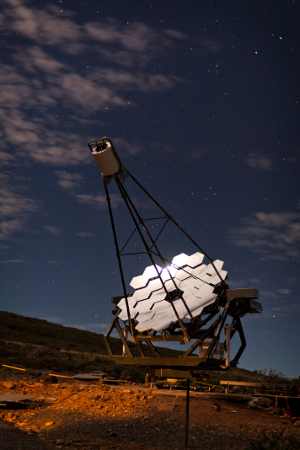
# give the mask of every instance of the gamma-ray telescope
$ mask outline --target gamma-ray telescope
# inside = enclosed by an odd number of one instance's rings
[[[225,370],[232,366],[236,366],[246,346],[241,318],[247,314],[262,313],[262,305],[257,301],[259,294],[255,288],[229,289],[228,276],[224,262],[218,259],[212,259],[122,164],[111,140],[104,136],[100,141],[91,140],[88,145],[101,171],[102,175],[121,279],[123,294],[112,297],[114,317],[105,335],[105,341],[110,358],[117,363],[125,365],[139,365],[152,367],[154,376],[193,377],[193,371],[204,370]],[[120,197],[131,220],[132,228],[124,245],[120,246],[116,229],[116,219],[108,188],[111,179],[115,181]],[[191,254],[182,253],[171,256],[165,254],[164,234],[171,224],[190,243],[194,250]],[[148,265],[140,268],[138,273],[130,280],[125,280],[123,259],[135,256],[139,258],[142,253],[148,258]],[[156,209],[156,216],[145,218],[140,205],[128,192],[126,185],[132,183]],[[171,342],[177,342],[186,347],[180,356],[164,357],[155,344],[162,341],[165,345]],[[109,337],[115,328],[122,342],[123,350],[121,354],[115,354]],[[230,342],[234,335],[238,336],[240,342],[235,355],[231,355]],[[140,240],[139,250],[127,250],[133,238]],[[156,235],[150,225],[152,218],[156,224]]]

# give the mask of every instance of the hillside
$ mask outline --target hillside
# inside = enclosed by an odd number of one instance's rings
[[[110,361],[107,357],[108,353],[105,344],[104,335],[51,323],[45,320],[27,317],[12,313],[0,311],[0,354],[1,364],[12,365],[32,369],[74,372],[79,371],[100,370],[113,371],[119,373],[123,368]],[[113,351],[120,354],[122,350],[122,345],[120,339],[110,337]],[[161,347],[159,351],[162,356],[177,356],[183,352]],[[129,346],[133,354],[137,354],[136,346],[129,341]],[[148,347],[143,345],[145,354],[150,355]],[[142,373],[146,372],[145,368]],[[132,369],[136,372],[140,371]]]
[[[100,370],[118,375],[124,370],[130,371],[136,380],[143,381],[146,373],[149,372],[149,368],[122,366],[116,364],[107,357],[108,353],[105,345],[104,335],[51,323],[45,320],[31,318],[8,312],[0,311],[0,364],[4,364],[34,370],[50,370],[58,373],[62,372],[72,374],[84,371]],[[256,371],[251,371],[241,368],[232,368],[227,371],[215,372],[209,371],[210,382],[217,383],[222,379],[226,380],[260,382],[299,383],[299,379],[295,380],[288,380],[273,371],[274,376],[270,377]],[[183,352],[160,347],[159,352],[166,357],[177,356]],[[115,353],[121,353],[122,345],[120,339],[111,338],[112,347]],[[137,355],[137,350],[135,344],[129,343],[132,353]],[[142,345],[146,355],[151,355],[147,346]]]

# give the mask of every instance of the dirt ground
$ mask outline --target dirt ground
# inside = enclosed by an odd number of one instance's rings
[[[142,385],[126,384],[119,386],[102,385],[96,382],[85,382],[59,378],[57,383],[52,384],[33,376],[13,372],[6,369],[0,369],[0,394],[15,393],[55,399],[51,401],[34,400],[22,402],[24,409],[12,404],[0,406],[0,450],[51,450],[55,449],[86,450],[156,450],[161,448],[175,450],[184,448],[186,403],[184,391],[151,390]],[[190,397],[189,442],[188,449],[208,449],[213,450],[242,449],[248,444],[249,438],[255,438],[262,432],[277,432],[283,428],[288,432],[300,437],[300,427],[295,427],[290,420],[260,409],[252,409],[245,403],[220,399],[204,398],[200,395]]]

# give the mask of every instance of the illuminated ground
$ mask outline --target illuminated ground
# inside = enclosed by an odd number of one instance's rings
[[[40,380],[27,375],[22,378],[22,373],[12,377],[9,370],[2,369],[0,386],[0,395],[6,392],[55,398],[55,402],[47,403],[37,401],[31,402],[29,409],[0,409],[0,423],[1,449],[6,450],[14,449],[36,450],[61,449],[104,450],[108,449],[137,450],[153,450],[161,448],[176,450],[184,447],[185,406],[185,398],[172,391],[175,396],[164,396],[140,385],[128,384],[119,388],[96,384],[89,384],[60,378],[58,384],[46,384]],[[189,449],[209,448],[210,450],[241,449],[247,444],[249,438],[254,438],[263,431],[269,432],[280,430],[284,427],[288,431],[300,435],[300,429],[293,426],[291,421],[261,410],[253,410],[243,403],[218,400],[219,412],[215,406],[216,399],[191,398],[190,413]]]

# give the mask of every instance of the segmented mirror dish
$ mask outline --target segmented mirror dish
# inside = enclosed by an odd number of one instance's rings
[[[130,285],[136,290],[132,296],[127,298],[131,317],[137,321],[136,329],[140,332],[153,329],[153,330],[160,331],[165,329],[178,320],[174,307],[180,319],[191,319],[201,314],[204,308],[215,301],[217,294],[213,293],[215,286],[221,281],[220,277],[224,280],[228,273],[222,269],[224,262],[216,259],[213,263],[218,272],[217,274],[212,264],[207,265],[203,264],[204,255],[198,252],[190,256],[183,253],[174,257],[170,265],[164,269],[159,266],[150,266],[145,269],[143,274],[132,279]],[[117,304],[121,311],[118,317],[125,322],[128,320],[125,297]],[[173,299],[171,303],[169,296]]]

